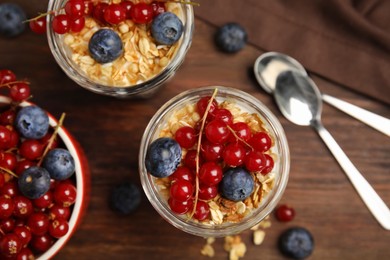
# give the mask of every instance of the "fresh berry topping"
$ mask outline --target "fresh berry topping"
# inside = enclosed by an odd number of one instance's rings
[[[115,60],[122,55],[123,51],[123,46],[122,41],[119,35],[114,30],[108,29],[100,29],[93,34],[89,42],[88,49],[89,47],[89,52],[92,58],[99,63],[103,63],[102,64],[111,62]]]
[[[41,212],[36,212],[29,216],[29,217],[27,221],[27,225],[30,229],[32,234],[37,235],[41,235],[45,234],[48,230],[49,226],[49,219],[47,215]]]
[[[22,248],[22,243],[20,239],[16,234],[12,233],[7,233],[9,234],[6,234],[0,238],[0,251],[2,254],[3,255],[7,257],[14,257],[19,253]]]
[[[275,215],[278,220],[282,222],[288,222],[294,219],[295,215],[295,211],[294,208],[284,204],[280,205],[275,209]]]
[[[205,113],[211,98],[210,96],[205,96],[207,97],[203,97],[197,102],[196,107],[198,112],[201,117],[203,117]],[[218,104],[216,100],[212,98],[212,102],[208,111],[208,117],[210,114],[213,118],[214,115],[214,113],[218,108]]]
[[[216,186],[209,186],[204,184],[200,184],[199,191],[199,195],[198,193],[199,199],[204,200],[209,200],[215,198],[218,194],[218,187]]]
[[[126,19],[126,10],[122,5],[118,4],[110,4],[106,9],[104,13],[104,17],[105,21],[109,23],[114,25],[118,24]]]
[[[204,184],[207,185],[211,186],[213,185],[217,185],[222,179],[223,174],[221,166],[214,162],[206,162],[200,167],[199,176],[199,181]]]
[[[166,177],[170,175],[175,171],[181,160],[182,152],[179,144],[174,139],[168,138],[159,138],[152,142],[148,148],[145,160],[145,164],[147,171],[151,174],[156,177]]]
[[[18,218],[26,218],[32,214],[33,212],[33,206],[31,200],[23,196],[17,196],[13,198],[14,206],[14,208],[13,215]]]
[[[290,257],[294,259],[303,259],[309,256],[312,252],[314,248],[314,240],[311,234],[307,229],[300,227],[294,227],[286,230],[279,236],[278,246],[280,250],[285,256]]]
[[[85,24],[85,18],[83,17],[81,17],[75,20],[70,21],[70,31],[74,32],[75,33],[79,32],[84,28]]]
[[[165,12],[166,10],[165,3],[160,1],[152,1],[150,5],[152,6],[153,10],[153,15],[156,16],[160,14]]]
[[[73,157],[68,150],[61,148],[56,148],[49,151],[44,158],[42,166],[49,172],[51,178],[57,180],[64,180],[70,178],[74,174],[75,170],[75,162]]]
[[[219,28],[216,33],[215,38],[216,44],[219,49],[227,53],[233,53],[237,52],[242,49],[245,45],[247,41],[247,34],[244,28],[238,24],[236,23],[228,23]]]
[[[39,17],[41,18],[34,19],[29,22],[29,26],[32,31],[37,34],[42,34],[46,33],[46,17]]]
[[[77,191],[76,187],[70,182],[64,181],[57,184],[53,193],[54,201],[59,205],[61,205],[65,207],[68,207],[74,204],[76,200],[77,195]]]
[[[111,192],[110,199],[110,205],[113,210],[122,214],[129,214],[134,212],[139,206],[141,202],[141,194],[140,190],[136,184],[128,182],[122,183],[115,186]]]
[[[85,4],[83,0],[68,0],[65,5],[65,11],[68,16],[73,20],[78,19],[84,15],[85,13]]]
[[[0,35],[1,35],[8,38],[14,37],[21,34],[25,29],[25,25],[24,21],[26,20],[26,15],[24,11],[19,5],[12,3],[3,3],[1,4],[0,5]]]
[[[140,24],[145,24],[151,22],[153,18],[153,8],[151,5],[141,2],[136,4],[130,9],[131,16],[134,22]]]
[[[183,24],[179,18],[174,14],[170,12],[163,12],[155,17],[152,22],[151,31],[152,36],[156,41],[157,43],[165,45],[171,45],[177,42],[180,38],[183,32],[183,28],[184,28]]]
[[[194,175],[188,167],[183,166],[179,166],[172,175],[169,176],[171,181],[173,181],[180,180],[180,179],[188,181],[192,183],[193,183],[194,179]]]
[[[174,200],[182,202],[188,201],[192,196],[194,189],[193,184],[190,182],[182,179],[180,180],[176,180],[171,186],[170,191],[170,195]]]
[[[244,146],[239,143],[229,143],[225,148],[223,151],[223,159],[226,164],[232,167],[234,167],[242,165],[244,161],[246,153]]]
[[[266,159],[264,154],[260,152],[256,151],[250,151],[246,156],[244,161],[246,169],[252,172],[257,172],[263,170],[266,165]]]
[[[269,155],[268,154],[264,154],[265,158],[266,159],[264,168],[260,171],[263,175],[265,175],[272,171],[272,170],[274,166],[274,162],[273,158]]]
[[[120,4],[125,10],[126,15],[126,19],[131,19],[131,10],[134,4],[135,3],[133,3],[130,1],[123,1],[121,2],[120,3]]]
[[[31,199],[36,199],[40,197],[48,191],[50,187],[50,176],[48,172],[43,168],[35,166],[32,166],[24,171],[18,178],[18,185],[19,189],[23,195]]]
[[[254,188],[254,182],[253,178],[249,172],[243,168],[230,168],[224,173],[223,178],[220,184],[220,189],[223,197],[233,201],[241,201],[247,198],[252,192]]]
[[[209,217],[210,211],[209,205],[204,201],[198,201],[196,205],[196,207],[195,212],[193,217],[196,219],[201,221],[204,220]]]
[[[169,205],[171,210],[174,212],[178,214],[184,214],[188,212],[192,209],[193,205],[193,200],[188,200],[183,202],[175,200],[171,196],[168,201],[168,205]]]
[[[0,84],[4,84],[9,83],[15,81],[16,81],[16,77],[14,73],[10,70],[5,69],[1,70],[0,71]]]
[[[30,244],[33,250],[41,253],[46,251],[51,247],[54,242],[54,238],[47,233],[46,234],[35,236],[32,237]]]
[[[175,140],[179,143],[182,148],[184,148],[188,149],[194,146],[197,140],[196,132],[193,128],[188,126],[185,126],[178,129],[175,134]]]
[[[53,31],[57,33],[58,34],[64,34],[70,31],[70,22],[71,20],[67,14],[60,14],[53,17],[52,23]]]
[[[13,200],[9,197],[5,196],[1,196],[0,199],[0,219],[5,219],[9,218],[12,214],[14,210],[15,206]]]
[[[56,219],[52,221],[51,220],[48,231],[51,236],[55,238],[59,238],[64,236],[65,235],[66,235],[69,229],[69,225],[67,221],[63,219]]]
[[[203,158],[207,161],[219,161],[222,157],[224,146],[223,144],[214,144],[207,140],[206,140],[202,142],[201,147],[201,153]]]
[[[39,139],[46,135],[49,127],[49,119],[47,113],[43,110],[37,106],[28,106],[20,109],[16,116],[15,121],[15,126],[21,135],[26,138],[31,139]]]
[[[12,85],[10,89],[10,96],[13,101],[15,101],[19,102],[27,99],[30,95],[30,88],[28,84],[21,82],[22,83],[17,83]]]
[[[19,151],[20,155],[29,160],[33,160],[37,159],[42,156],[44,146],[37,140],[33,139],[27,139],[21,143]]]
[[[229,128],[228,127],[225,122],[221,120],[215,119],[208,123],[205,128],[205,133],[207,138],[211,143],[218,144],[224,143],[229,138],[230,132]]]
[[[269,135],[265,132],[257,132],[259,133],[255,133],[249,141],[249,144],[256,150],[257,150],[261,152],[265,152],[269,150],[272,145],[272,141]]]
[[[94,8],[93,11],[93,17],[98,21],[104,24],[106,22],[104,18],[104,14],[106,10],[109,5],[106,3],[102,2],[98,2]]]

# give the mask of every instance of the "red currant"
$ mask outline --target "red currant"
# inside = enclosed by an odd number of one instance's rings
[[[165,4],[164,2],[156,1],[152,1],[150,5],[152,6],[153,12],[153,16],[156,16],[160,14],[165,12],[166,11]]]
[[[33,212],[33,206],[31,201],[27,198],[19,195],[13,198],[14,205],[15,205],[13,213],[14,215],[15,216],[19,218],[26,218],[32,214]]]
[[[20,252],[18,254],[16,258],[18,260],[30,260],[35,259],[35,257],[31,250],[29,248],[25,247],[23,248],[22,248]]]
[[[52,237],[48,234],[42,234],[44,235],[34,236],[30,242],[31,248],[38,252],[44,252],[48,250],[52,245],[54,242],[54,238]]]
[[[233,123],[233,116],[229,110],[227,109],[221,108],[217,108],[214,114],[214,119],[219,119],[223,121],[228,125],[231,126]]]
[[[13,231],[14,235],[15,233],[19,238],[22,244],[22,247],[26,246],[30,241],[32,237],[32,235],[30,230],[27,226],[21,225],[23,226],[16,226]]]
[[[15,219],[11,216],[11,217],[0,221],[0,230],[4,232],[4,233],[8,233],[14,230],[16,223]]]
[[[231,134],[229,140],[230,142],[234,142],[241,141],[248,142],[251,137],[251,131],[248,125],[249,124],[247,124],[243,122],[236,122],[238,123],[234,123],[231,127],[234,131],[235,135]],[[240,139],[238,140],[237,141],[237,136]]]
[[[0,149],[5,149],[9,147],[9,143],[11,139],[11,132],[7,127],[0,125]]]
[[[131,16],[134,22],[140,24],[145,24],[151,22],[153,18],[153,9],[151,5],[141,2],[136,4],[131,8],[130,13],[131,11]]]
[[[12,198],[20,194],[19,190],[17,186],[17,183],[13,181],[9,181],[5,183],[1,189],[0,194],[0,195],[4,195],[4,196]]]
[[[265,152],[269,150],[271,148],[272,144],[272,140],[269,135],[265,132],[256,132],[249,141],[249,143],[254,149],[259,151],[261,152]]]
[[[37,163],[26,159],[21,159],[23,160],[18,161],[15,169],[15,173],[18,175],[20,175],[23,171],[32,166],[35,166],[36,164]]]
[[[256,171],[261,171],[266,165],[266,159],[264,154],[258,151],[250,151],[245,158],[245,168],[251,172]]]
[[[193,183],[194,179],[194,175],[188,167],[183,166],[179,166],[171,176],[170,174],[170,177],[171,181],[184,180],[188,181],[192,183]]]
[[[196,167],[196,161],[197,151],[195,150],[188,150],[186,154],[183,161],[184,161],[184,165],[188,167],[190,169],[195,169]],[[201,165],[203,160],[202,159],[199,155],[198,159],[199,161],[199,165]]]
[[[57,238],[63,237],[67,233],[69,229],[69,225],[67,221],[66,220],[59,218],[61,219],[56,219],[51,222],[49,226],[49,233],[52,237]]]
[[[11,109],[5,111],[0,114],[0,124],[5,126],[8,125],[13,125],[16,115],[16,114],[15,110]]]
[[[66,4],[65,5],[65,11],[68,16],[73,20],[75,19],[79,19],[80,17],[84,16],[85,12],[85,4],[83,0],[68,0]]]
[[[35,207],[43,209],[47,208],[53,204],[53,195],[51,191],[49,189],[49,191],[45,193],[45,194],[38,198],[33,200],[33,203]]]
[[[169,197],[168,202],[169,206],[172,211],[178,214],[184,214],[188,212],[193,206],[193,200],[190,200],[192,199],[183,202],[175,200],[176,199],[170,198]]]
[[[170,196],[175,200],[183,202],[189,200],[192,196],[194,189],[193,185],[191,182],[184,180],[178,180],[172,183],[170,190]]]
[[[200,116],[203,117],[204,113],[205,113],[209,103],[211,99],[211,97],[207,96],[208,97],[203,97],[196,103],[197,110]],[[210,106],[208,113],[211,117],[212,118],[214,114],[214,111],[218,108],[218,104],[216,100],[214,98]]]
[[[27,99],[30,95],[30,87],[27,83],[21,82],[20,83],[16,83],[12,85],[9,91],[9,95],[12,100],[15,101],[19,102]]]
[[[206,202],[202,201],[198,201],[196,205],[195,213],[194,214],[194,218],[201,221],[206,219],[207,218],[208,218],[210,211],[209,205]]]
[[[12,233],[7,233],[9,234],[5,234],[0,240],[0,251],[2,254],[3,255],[7,257],[14,257],[19,253],[22,248],[22,244],[19,238],[16,234]]]
[[[224,146],[223,144],[214,144],[207,140],[206,140],[202,142],[201,147],[201,153],[203,158],[207,161],[217,161],[221,159]]]
[[[126,19],[126,10],[122,5],[118,4],[110,4],[106,9],[104,13],[104,17],[105,21],[113,25],[118,24]]]
[[[14,73],[10,70],[5,69],[1,70],[0,71],[0,84],[5,84],[16,81],[16,77]]]
[[[49,212],[50,219],[63,219],[68,220],[70,216],[70,209],[69,207],[65,207],[58,205],[52,205],[54,206],[50,207]]]
[[[17,159],[15,154],[8,152],[0,152],[0,166],[4,168],[8,169],[12,171],[14,171],[16,167],[17,163]]]
[[[4,174],[0,174],[0,188],[2,188],[3,187],[5,183],[5,179]]]
[[[272,170],[274,166],[274,162],[273,158],[269,155],[268,154],[264,154],[266,160],[265,162],[265,166],[260,172],[264,175],[265,175],[272,171]]]
[[[71,206],[75,202],[77,194],[77,191],[75,186],[68,182],[62,182],[57,185],[56,186],[54,192],[54,199],[57,204],[67,207]]]
[[[244,147],[239,143],[229,143],[225,148],[223,152],[223,159],[227,165],[234,167],[241,165],[244,161],[244,159],[246,155],[246,151]]]
[[[218,193],[218,187],[216,186],[209,186],[204,184],[200,184],[199,191],[198,195],[199,199],[204,200],[208,200],[212,199],[216,197]]]
[[[58,34],[64,34],[70,31],[70,20],[68,15],[64,14],[61,14],[54,16],[52,23],[53,31]]]
[[[200,182],[206,185],[212,186],[217,184],[222,180],[223,174],[221,166],[214,162],[205,162],[200,168],[199,174],[199,178]]]
[[[20,155],[29,160],[34,160],[42,156],[44,149],[43,145],[37,140],[33,139],[28,139],[21,143],[19,151]]]
[[[291,207],[287,205],[283,204],[284,205],[280,205],[276,208],[275,215],[278,220],[282,222],[288,222],[292,220],[295,216],[295,210]]]
[[[85,24],[85,19],[84,17],[80,17],[80,18],[70,21],[70,30],[75,33],[78,33],[79,32],[84,28]]]
[[[188,149],[194,146],[197,140],[195,131],[192,127],[186,126],[185,126],[178,129],[175,134],[175,140],[179,143],[182,148]]]
[[[41,212],[36,212],[32,214],[31,214],[27,220],[27,225],[30,229],[32,234],[37,235],[41,235],[45,234],[48,230],[49,226],[49,219],[47,215]]]
[[[120,5],[124,8],[126,12],[125,11],[126,15],[126,19],[131,19],[131,10],[134,4],[135,3],[133,3],[130,1],[124,1],[120,2]]]
[[[109,5],[106,3],[102,2],[98,2],[94,8],[93,11],[93,17],[98,21],[102,23],[105,23],[104,14],[106,10]]]
[[[209,122],[205,128],[205,130],[206,138],[212,143],[220,144],[225,142],[229,137],[230,133],[230,131],[227,126],[226,123],[221,120],[216,119]]]
[[[12,214],[14,210],[15,206],[13,200],[9,197],[4,196],[0,197],[0,219],[5,219],[9,218]]]
[[[19,142],[19,136],[18,132],[14,129],[9,130],[11,131],[11,135],[10,139],[8,143],[8,148],[12,148],[17,147],[17,146]]]
[[[29,22],[29,26],[32,31],[37,34],[42,34],[46,33],[46,18],[45,16],[37,19],[32,20]]]

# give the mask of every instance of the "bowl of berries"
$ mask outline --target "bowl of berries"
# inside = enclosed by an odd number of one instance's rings
[[[94,1],[84,0],[50,0],[48,5],[47,20],[47,35],[50,48],[53,55],[59,65],[70,78],[81,86],[93,92],[116,97],[149,97],[157,91],[162,84],[172,77],[182,63],[191,44],[194,24],[194,17],[192,3],[184,1],[120,0],[109,1],[103,0]],[[35,22],[43,18],[38,16]]]
[[[141,182],[146,195],[153,206],[162,217],[174,226],[188,233],[204,237],[209,236],[219,237],[239,233],[256,225],[272,211],[282,196],[288,181],[290,162],[288,143],[283,129],[276,117],[256,98],[238,89],[219,86],[220,87],[204,87],[183,92],[170,100],[157,111],[146,128],[140,144],[139,163]]]
[[[0,95],[0,259],[50,259],[65,245],[80,224],[88,203],[89,179],[89,171],[87,161],[79,144],[63,126],[64,115],[57,121],[53,116],[38,106],[25,100],[30,96],[29,82],[16,80],[14,74],[8,70],[0,70],[1,87],[9,87],[9,95]]]

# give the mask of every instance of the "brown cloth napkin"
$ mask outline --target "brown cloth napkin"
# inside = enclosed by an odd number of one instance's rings
[[[275,51],[287,54],[298,60],[309,72],[317,74],[329,80],[369,96],[390,104],[390,0],[197,0],[200,6],[194,8],[196,17],[218,26],[222,25],[227,22],[237,22],[247,29],[249,42],[264,51]]]

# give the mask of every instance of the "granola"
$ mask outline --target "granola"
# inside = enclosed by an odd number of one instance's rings
[[[112,62],[103,64],[98,63],[89,56],[88,45],[90,39],[95,32],[104,27],[91,17],[86,17],[85,26],[79,33],[68,33],[63,36],[63,40],[72,61],[87,75],[89,79],[100,84],[117,87],[121,87],[135,85],[146,81],[157,75],[166,67],[176,54],[181,40],[170,46],[156,44],[151,35],[149,28],[150,25],[140,24],[136,24],[132,21],[128,19],[115,26],[109,27],[118,33],[122,40],[124,52],[122,56]],[[167,11],[172,12],[182,19],[184,13],[179,3],[167,2],[166,7]],[[113,0],[112,3],[118,3],[122,0]],[[150,3],[152,0],[145,0],[143,2]],[[138,0],[131,1],[135,3],[141,2]]]

